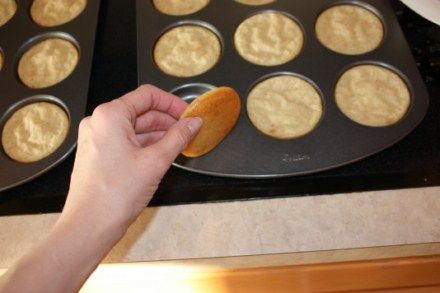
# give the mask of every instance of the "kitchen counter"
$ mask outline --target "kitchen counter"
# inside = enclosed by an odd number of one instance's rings
[[[146,208],[124,237],[105,258],[104,262],[127,262],[222,257],[319,251],[440,242],[440,187],[368,192],[332,195],[270,199]],[[36,242],[49,232],[60,214],[46,214],[0,217],[0,267],[9,267]],[[426,254],[440,253],[439,244],[426,250]],[[423,255],[423,249],[417,252]]]

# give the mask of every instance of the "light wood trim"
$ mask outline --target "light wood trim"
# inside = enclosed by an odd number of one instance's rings
[[[254,293],[263,292],[328,292],[376,290],[380,292],[440,292],[440,255],[426,256],[332,263],[263,267],[257,268],[223,269],[204,267],[195,268],[181,267],[162,267],[156,270],[139,264],[103,265],[94,273],[81,292],[119,292],[130,288],[130,292],[200,292],[219,293],[250,292]]]
[[[404,288],[390,289],[378,290],[374,290],[374,293],[437,293],[440,291],[440,287],[438,286],[424,286],[422,287],[416,287]],[[369,291],[370,293],[372,292],[370,291]]]
[[[213,274],[209,274],[199,279],[217,283],[227,283],[232,292],[242,292],[242,288],[249,292],[295,292],[299,291],[316,292],[374,290],[428,286],[433,287],[437,286],[436,290],[440,292],[440,255],[435,256],[403,258],[363,261],[321,264],[290,266],[250,269],[234,270]]]

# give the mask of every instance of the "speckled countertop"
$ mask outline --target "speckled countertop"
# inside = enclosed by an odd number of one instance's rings
[[[235,256],[329,250],[435,242],[440,242],[440,187],[369,192],[333,195],[284,198],[217,203],[173,206],[146,209],[131,227],[125,236],[106,257],[105,262],[125,262]],[[39,215],[0,217],[0,267],[9,267],[37,241],[50,231],[59,214],[43,214]]]

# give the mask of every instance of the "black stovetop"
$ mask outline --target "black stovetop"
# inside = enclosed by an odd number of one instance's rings
[[[397,1],[391,0],[430,94],[430,107],[424,120],[412,133],[395,145],[369,158],[347,166],[312,175],[277,179],[232,179],[200,175],[172,167],[165,177],[156,195],[150,205],[167,205],[228,200],[244,200],[256,198],[326,194],[345,192],[440,185],[440,28],[416,15]],[[102,0],[99,22],[98,26],[88,108],[88,114],[99,104],[110,100],[136,87],[137,83],[136,70],[136,48],[135,1],[118,1]],[[0,193],[0,215],[56,212],[61,210],[68,190],[69,178],[73,163],[73,154],[62,163],[44,175],[28,183]]]

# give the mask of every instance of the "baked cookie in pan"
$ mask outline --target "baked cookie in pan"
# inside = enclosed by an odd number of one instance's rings
[[[379,17],[369,10],[358,5],[337,5],[329,8],[320,14],[316,22],[315,29],[316,35],[319,41],[326,47],[331,50],[342,54],[351,55],[357,55],[369,52],[377,48],[380,44],[384,36],[384,30],[383,25]]]
[[[410,105],[410,93],[406,84],[398,74],[391,70],[381,66],[375,65],[358,65],[344,72],[337,82],[335,90],[335,99],[339,108],[347,117],[356,122],[363,125],[376,127],[387,126],[394,124],[403,118],[407,111]]]
[[[157,10],[165,14],[169,15],[178,16],[191,14],[196,12],[204,8],[209,2],[209,0],[156,0],[152,0],[153,4]]]
[[[291,75],[279,75],[263,80],[251,89],[247,99],[247,113],[253,125],[260,131],[269,136],[279,139],[293,139],[307,134],[315,128],[320,120],[323,113],[323,105],[320,95],[314,86],[302,78]]]
[[[61,25],[70,22],[83,12],[87,4],[87,0],[33,0],[30,10],[30,14],[33,21],[39,25],[46,27],[52,27]]]
[[[216,34],[209,29],[201,26],[192,25],[183,25],[172,28],[164,33],[157,42],[154,48],[154,60],[157,66],[165,73],[172,76],[181,77],[189,77],[201,74],[212,68],[219,60],[221,53],[221,44]]]
[[[75,45],[73,45],[70,41],[59,38],[49,38],[34,45],[24,53],[19,62],[18,69],[18,74],[21,81],[27,86],[31,88],[46,88],[54,85],[60,82],[69,76],[75,68],[79,60],[79,53]]]
[[[16,13],[17,9],[17,3],[14,1],[16,0],[0,0],[0,27],[7,23],[14,15]]]
[[[52,154],[62,143],[66,137],[69,129],[69,119],[67,114],[61,107],[49,102],[37,102],[25,106],[17,110],[6,122],[2,131],[2,145],[5,152],[10,158],[18,162],[27,163],[38,161]]]
[[[303,32],[300,27],[294,20],[280,12],[264,12],[251,16],[240,24],[237,29],[234,36],[234,42],[237,52],[246,60],[257,65],[272,66],[283,64],[295,58],[300,52],[302,48],[304,40]]]

